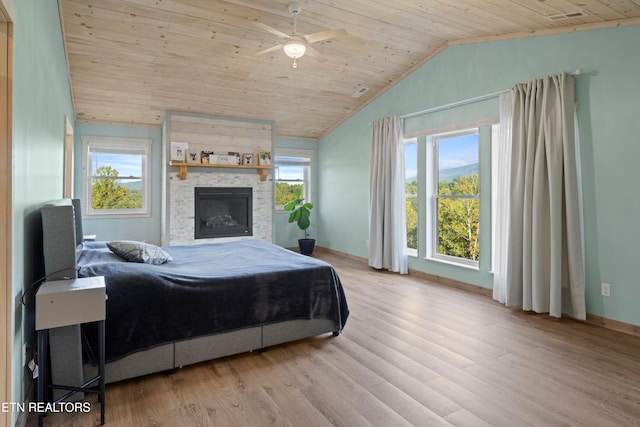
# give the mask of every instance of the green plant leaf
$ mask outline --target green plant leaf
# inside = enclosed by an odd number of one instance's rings
[[[295,209],[297,207],[303,205],[304,199],[298,198],[287,203],[284,207],[285,210],[287,211],[291,211]]]
[[[306,230],[310,225],[310,211],[313,207],[313,203],[305,203],[302,188],[295,188],[294,193],[296,199],[292,200],[286,204],[284,206],[285,211],[291,212],[288,220],[289,224],[295,222],[301,230],[305,231],[305,237],[306,235]]]
[[[297,212],[301,212],[300,213],[298,220],[298,225],[300,229],[305,230],[310,226],[310,219],[309,221],[310,212],[305,209],[301,209]]]

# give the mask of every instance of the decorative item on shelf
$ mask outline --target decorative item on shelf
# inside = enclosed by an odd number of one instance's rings
[[[263,151],[259,152],[259,165],[271,165],[271,152],[267,151]]]
[[[178,175],[179,179],[183,180],[187,179],[188,167],[208,167],[230,169],[238,168],[249,169],[255,169],[258,171],[260,179],[263,182],[267,180],[269,174],[269,170],[274,169],[270,166],[266,165],[254,165],[256,164],[240,165],[235,163],[235,156],[222,156],[233,160],[228,163],[213,163],[217,160],[216,155],[206,155],[205,160],[206,163],[198,163],[196,162],[191,164],[187,162],[179,161],[170,161],[168,165],[174,166],[179,168]]]
[[[215,154],[214,153],[213,151],[201,151],[201,163],[205,164],[214,163],[210,161],[210,157]]]
[[[171,142],[170,147],[171,145],[171,152],[170,157],[172,161],[178,161],[185,162],[187,157],[188,148],[189,146],[188,142]]]
[[[236,159],[235,155],[217,155],[213,154],[209,156],[209,164],[228,165],[237,165],[238,163]]]
[[[309,238],[307,230],[310,225],[310,212],[313,207],[312,203],[305,202],[301,188],[295,188],[294,193],[295,199],[289,202],[284,205],[284,210],[290,213],[288,220],[289,223],[296,223],[300,229],[304,231],[304,238],[298,240],[300,252],[304,255],[311,255],[315,246],[315,239]]]
[[[253,163],[253,154],[249,153],[246,153],[242,155],[242,164],[245,165],[252,165]]]
[[[227,153],[229,154],[227,155],[232,156],[235,158],[235,163],[233,164],[240,165],[241,163],[241,157],[239,152],[231,152],[231,151]]]
[[[187,163],[192,163],[197,164],[201,163],[201,157],[199,152],[197,151],[189,151],[187,155]]]

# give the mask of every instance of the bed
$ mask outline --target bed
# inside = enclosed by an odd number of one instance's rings
[[[244,352],[264,349],[270,346],[327,333],[340,335],[349,314],[347,303],[339,277],[330,264],[259,240],[245,240],[229,243],[213,243],[185,246],[151,247],[170,261],[129,262],[113,246],[115,242],[84,242],[80,206],[78,199],[60,199],[41,207],[43,230],[43,249],[46,274],[50,280],[72,277],[104,276],[107,290],[106,345],[106,383],[113,382],[177,368],[194,363]],[[97,331],[95,324],[52,329],[50,338],[53,381],[60,384],[82,383],[96,372],[93,345]]]

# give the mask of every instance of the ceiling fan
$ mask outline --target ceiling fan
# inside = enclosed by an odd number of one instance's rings
[[[292,3],[287,7],[293,18],[293,32],[290,34],[286,34],[274,28],[262,23],[256,23],[256,25],[270,33],[284,40],[283,42],[277,45],[259,52],[258,55],[269,53],[277,50],[282,49],[287,56],[293,59],[293,68],[297,68],[297,60],[302,57],[305,53],[322,63],[326,61],[317,50],[310,46],[310,44],[339,37],[347,34],[346,30],[340,29],[329,30],[311,34],[301,35],[297,33],[297,16],[302,12],[302,6],[298,3]]]

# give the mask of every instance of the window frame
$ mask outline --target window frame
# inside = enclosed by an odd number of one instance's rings
[[[304,198],[306,202],[313,203],[313,192],[312,188],[313,182],[313,150],[301,149],[277,148],[273,159],[274,167],[274,189],[278,182],[302,182],[304,190]],[[294,180],[280,179],[279,174],[279,165],[303,166],[303,177],[302,181],[298,180]],[[283,205],[277,205],[275,201],[275,190],[274,192],[274,209],[278,212],[286,212]],[[288,158],[301,159],[301,161],[294,161],[280,160],[280,158]]]
[[[472,135],[477,135],[478,141],[478,166],[480,162],[480,126],[475,127],[466,127],[427,136],[427,198],[427,236],[426,240],[427,244],[426,259],[447,263],[479,270],[479,259],[475,260],[444,254],[438,253],[439,243],[438,200],[442,199],[473,199],[480,200],[480,192],[476,195],[439,195],[439,147],[438,143],[441,139]]]
[[[83,193],[85,198],[84,209],[84,216],[98,218],[128,218],[151,217],[151,155],[152,139],[144,138],[94,136],[82,135],[83,147]],[[140,177],[142,181],[142,207],[138,209],[114,209],[100,210],[92,208],[92,181],[95,177],[92,174],[91,162],[92,154],[98,152],[114,154],[138,154],[142,156],[142,173]]]

